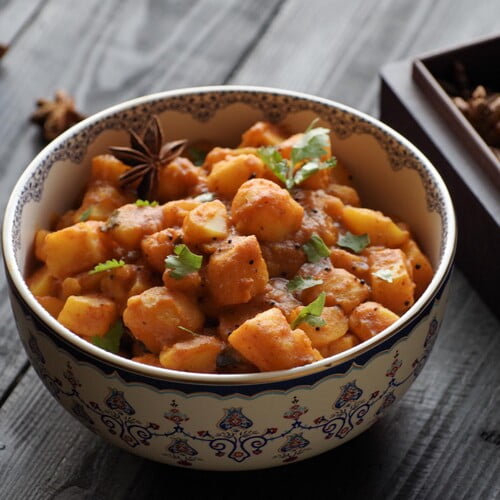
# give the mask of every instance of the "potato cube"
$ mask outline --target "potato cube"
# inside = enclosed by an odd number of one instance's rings
[[[411,276],[411,268],[407,259],[403,251],[399,249],[378,249],[369,252],[368,262],[370,266],[372,295],[374,301],[378,302],[388,308],[396,314],[400,315],[410,308],[414,301],[414,293],[415,285]]]
[[[37,300],[48,313],[52,316],[57,319],[58,316],[64,305],[64,301],[56,297],[50,296],[40,296],[36,298]]]
[[[269,122],[263,121],[259,121],[252,126],[242,134],[242,139],[239,148],[248,147],[275,146],[282,142],[286,139],[286,133],[277,126]]]
[[[292,240],[284,240],[286,241],[262,243],[261,247],[263,256],[266,262],[270,277],[284,277],[291,279],[295,276],[300,268],[306,262],[306,256],[301,246]]]
[[[144,343],[148,350],[154,353],[159,353],[164,347],[169,346],[180,340],[190,337],[189,333],[178,327],[180,326],[196,332],[203,327],[204,317],[197,305],[193,300],[181,292],[170,290],[164,287],[153,287],[140,294],[128,298],[127,306],[123,313],[124,323],[138,340]]]
[[[32,293],[36,296],[55,295],[56,293],[57,280],[54,277],[48,267],[44,265],[38,269],[28,277],[27,282],[28,287]]]
[[[232,218],[237,230],[242,234],[255,234],[259,240],[268,241],[281,241],[300,229],[304,213],[303,207],[295,201],[287,190],[282,188],[272,181],[265,179],[253,179],[247,181],[240,187],[232,201]]]
[[[178,157],[170,163],[159,169],[156,199],[162,203],[166,201],[175,200],[181,198],[186,197],[196,185],[200,182],[202,175],[202,170],[194,166],[190,160],[184,157]]]
[[[163,211],[161,206],[139,206],[132,202],[121,207],[114,212],[105,224],[105,228],[112,239],[124,248],[128,250],[134,250],[139,248],[142,239],[146,236],[157,232],[164,229]]]
[[[261,371],[269,371],[287,369],[308,364],[321,358],[319,352],[313,348],[311,341],[305,332],[300,329],[292,330],[281,310],[277,308],[271,308],[246,321],[229,335],[228,342],[235,349],[245,358],[256,366]]]
[[[433,270],[432,266],[427,258],[420,249],[416,242],[411,238],[407,243],[403,244],[401,248],[409,260],[413,271],[413,279],[415,283],[415,290],[414,294],[416,298],[420,297],[427,287],[432,279],[433,275]]]
[[[300,324],[299,327],[310,337],[313,347],[319,349],[327,345],[346,334],[348,327],[348,318],[339,306],[332,306],[330,307],[324,307],[321,316],[321,318],[325,320],[326,324],[322,326],[314,326],[305,322]],[[292,311],[289,320],[292,324],[304,306],[300,306]]]
[[[193,338],[178,342],[160,352],[159,358],[161,365],[165,368],[190,372],[211,373],[216,372],[216,362],[217,358],[224,346],[223,342],[215,337],[200,335],[195,335]]]
[[[322,268],[318,271],[313,264],[305,264],[300,271],[301,276],[313,276],[317,279],[321,279],[323,283],[307,289],[302,292],[301,298],[304,303],[309,303],[316,299],[321,292],[326,292],[325,305],[330,306],[339,305],[347,315],[358,305],[368,299],[370,295],[370,289],[364,282],[351,273],[344,269],[331,267]]]
[[[216,193],[220,196],[227,199],[231,199],[243,183],[248,180],[257,177],[262,177],[265,168],[261,159],[255,155],[247,155],[244,154],[236,156],[229,156],[225,159],[214,164],[212,169],[207,179],[207,185],[209,190]]]
[[[163,271],[162,280],[166,288],[170,290],[176,290],[184,293],[191,296],[197,296],[201,290],[202,282],[201,278],[200,273],[196,271],[186,274],[183,278],[179,279],[174,279],[171,275],[172,270],[168,268]]]
[[[46,258],[45,245],[45,237],[51,232],[44,229],[40,229],[36,231],[35,238],[35,257],[40,261],[45,262]]]
[[[369,301],[359,305],[353,310],[349,317],[349,328],[360,340],[365,341],[383,331],[397,320],[400,317],[377,302]]]
[[[70,330],[77,334],[85,337],[102,336],[106,334],[112,325],[118,318],[118,314],[114,303],[111,299],[101,296],[96,295],[92,296],[69,296],[57,318],[59,322]]]
[[[184,242],[188,245],[197,245],[223,239],[228,235],[228,217],[225,205],[219,200],[203,203],[189,212],[184,219],[182,227]]]
[[[225,159],[230,156],[232,157],[240,155],[250,155],[248,154],[257,155],[257,147],[245,147],[232,149],[230,148],[215,147],[210,150],[206,156],[202,167],[210,172],[215,164]]]
[[[137,295],[154,286],[155,282],[149,269],[144,266],[129,264],[102,273],[99,285],[102,293],[107,297],[111,298],[115,303],[119,312],[122,313],[126,305],[128,298],[132,296]]]
[[[129,170],[131,168],[110,154],[101,154],[93,157],[92,161],[90,182],[92,183],[97,180],[106,182],[118,188],[120,187],[120,176]]]
[[[173,253],[175,245],[182,241],[182,231],[177,228],[168,228],[146,236],[141,241],[141,250],[146,259],[147,263],[156,271],[162,273],[165,269],[165,260],[167,256]]]
[[[199,206],[201,202],[191,199],[182,199],[180,200],[175,200],[165,203],[162,207],[164,226],[168,228],[171,227],[181,227],[185,217],[190,211]]]
[[[107,242],[108,238],[106,234],[102,231],[103,223],[98,221],[88,221],[78,223],[72,226],[51,233],[46,236],[44,245],[46,256],[46,263],[52,275],[59,278],[63,278],[84,271],[91,269],[98,263],[103,262],[111,258],[111,252]]]
[[[103,221],[107,220],[114,211],[121,206],[132,201],[130,196],[126,196],[116,187],[111,184],[106,183],[102,181],[96,181],[88,187],[84,195],[81,206],[74,214],[74,222],[86,220],[99,220]]]
[[[345,185],[339,184],[330,184],[327,189],[327,193],[334,196],[338,198],[346,205],[350,205],[356,207],[360,207],[361,203],[360,198],[357,192],[353,187]]]
[[[246,237],[234,237],[225,246],[221,246],[218,251],[211,255],[206,270],[206,277],[209,290],[216,302],[220,305],[231,305],[249,302],[255,296],[265,290],[269,277],[265,261],[262,256],[259,244],[254,235]]]
[[[409,232],[401,228],[388,217],[378,211],[366,208],[362,208],[346,205],[343,211],[343,221],[348,230],[353,234],[360,235],[365,233],[369,235],[371,245],[389,247],[391,248],[398,247],[408,241],[409,237]]]
[[[367,257],[363,255],[359,255],[337,247],[332,247],[330,250],[330,260],[334,267],[345,269],[359,278],[368,282],[369,278],[370,270]]]
[[[353,334],[348,332],[344,335],[336,340],[325,346],[319,348],[320,353],[325,357],[333,356],[334,355],[345,351],[359,344],[360,344],[360,340]]]

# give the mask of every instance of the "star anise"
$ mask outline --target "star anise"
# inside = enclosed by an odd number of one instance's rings
[[[147,125],[141,137],[132,130],[128,130],[130,137],[130,147],[111,147],[110,149],[114,156],[127,165],[131,166],[132,168],[120,176],[120,185],[125,186],[138,182],[137,193],[140,198],[148,201],[153,194],[158,177],[158,170],[164,165],[169,163],[182,154],[188,141],[186,140],[177,140],[168,142],[164,142],[164,136],[157,116],[155,114]]]
[[[67,129],[85,118],[85,116],[76,110],[74,101],[65,91],[57,90],[54,101],[43,99],[37,100],[37,111],[31,117],[32,121],[39,124],[43,127],[43,135],[45,140],[51,141]]]

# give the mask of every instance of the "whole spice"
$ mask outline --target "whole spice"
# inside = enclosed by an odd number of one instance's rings
[[[457,96],[453,98],[454,103],[474,127],[488,145],[494,148],[500,148],[500,93],[488,93],[483,85],[479,85],[474,89],[470,98],[466,99]]]
[[[74,101],[65,91],[59,90],[55,94],[54,101],[43,99],[37,100],[37,111],[31,117],[32,121],[42,126],[43,137],[47,141],[51,141],[67,129],[85,118],[85,116],[76,110]]]
[[[8,46],[0,43],[0,60],[3,57],[8,50]]]
[[[488,90],[486,86],[472,84],[465,65],[460,61],[454,61],[452,70],[451,80],[447,81],[440,81],[441,85],[450,96],[458,109],[471,124],[500,161],[500,92],[495,92]]]
[[[144,200],[152,200],[158,175],[158,169],[164,165],[166,165],[182,154],[187,144],[187,140],[177,140],[164,143],[164,136],[157,116],[153,116],[147,125],[142,135],[140,136],[132,130],[128,130],[130,137],[130,147],[111,147],[110,149],[114,156],[121,161],[132,168],[120,176],[120,182],[123,187],[138,181],[137,193],[140,198]]]

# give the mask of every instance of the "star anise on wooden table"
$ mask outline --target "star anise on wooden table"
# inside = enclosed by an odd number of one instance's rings
[[[7,45],[0,43],[0,60],[3,57],[8,50],[8,45]]]
[[[138,196],[142,199],[151,201],[157,181],[159,169],[181,155],[185,148],[187,143],[186,139],[164,142],[163,132],[158,118],[155,114],[148,123],[141,136],[132,130],[128,130],[130,137],[130,147],[110,147],[111,151],[116,158],[132,168],[120,176],[120,183],[123,187],[139,181],[137,192]]]
[[[72,97],[62,90],[58,90],[53,101],[45,99],[39,99],[37,102],[37,109],[31,117],[32,121],[42,126],[42,130],[43,136],[46,141],[51,141],[67,129],[85,118],[85,116],[76,110],[74,101]]]

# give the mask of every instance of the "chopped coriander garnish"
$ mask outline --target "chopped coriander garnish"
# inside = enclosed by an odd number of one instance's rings
[[[283,158],[280,152],[273,146],[259,148],[257,152],[259,157],[270,170],[290,189],[292,186],[293,181],[290,177],[290,169],[287,160]]]
[[[326,296],[326,292],[321,292],[315,300],[301,310],[298,315],[292,323],[290,328],[295,329],[301,323],[305,322],[313,326],[319,327],[324,326],[326,322],[321,316],[325,302]]]
[[[372,273],[375,276],[387,282],[392,283],[393,281],[393,276],[391,270],[387,269],[381,269],[377,271]]]
[[[313,161],[309,161],[298,170],[295,174],[293,180],[295,185],[301,184],[305,180],[314,174],[322,170],[334,167],[336,164],[336,158],[331,158],[324,162]]]
[[[295,291],[302,291],[306,289],[310,288],[323,283],[323,280],[319,279],[315,279],[310,276],[304,277],[297,275],[291,280],[286,285],[288,290],[292,292]]]
[[[176,327],[182,330],[195,336],[199,336],[200,334],[189,329],[189,328],[179,325]]]
[[[314,120],[303,135],[292,149],[290,160],[283,158],[280,152],[272,146],[258,148],[258,155],[264,163],[285,185],[287,189],[291,189],[295,186],[300,184],[312,175],[321,170],[332,168],[336,165],[336,159],[333,157],[325,161],[321,161],[321,157],[328,153],[330,143],[329,130],[325,128],[321,127],[312,128],[316,120]],[[300,168],[296,169],[301,163],[305,163]]]
[[[203,203],[213,201],[215,198],[215,194],[211,192],[205,192],[195,197],[194,200]]]
[[[80,214],[79,220],[80,222],[84,222],[88,220],[90,216],[92,211],[92,207],[90,207]]]
[[[179,244],[174,247],[174,255],[169,255],[165,260],[166,267],[171,269],[170,276],[175,279],[179,280],[183,278],[187,275],[200,269],[201,267],[203,256],[192,253],[185,244]]]
[[[315,263],[321,260],[321,259],[330,255],[330,251],[320,236],[315,233],[311,237],[309,241],[302,246],[302,248],[306,254],[309,263]]]
[[[188,148],[187,153],[189,158],[190,158],[194,165],[199,166],[200,166],[204,164],[207,153],[201,149],[200,149],[196,147],[192,146]]]
[[[309,128],[299,140],[296,145],[292,148],[291,155],[292,163],[296,165],[302,161],[309,159],[318,159],[327,153],[330,145],[329,130],[322,127],[318,127],[316,128]]]
[[[89,274],[94,274],[105,271],[121,267],[125,265],[125,262],[122,260],[113,259],[109,260],[105,261],[107,262],[97,264],[94,268],[93,270],[89,271]]]
[[[150,206],[153,207],[158,206],[159,203],[156,201],[151,201],[147,200],[137,199],[135,202],[136,206],[142,207],[146,207]]]
[[[124,331],[121,321],[117,321],[103,336],[93,336],[91,339],[93,344],[101,348],[113,353],[118,353],[120,344],[120,341]]]
[[[354,235],[348,231],[344,234],[339,236],[337,243],[338,246],[350,249],[356,253],[359,253],[370,244],[370,239],[367,233],[360,235]]]

